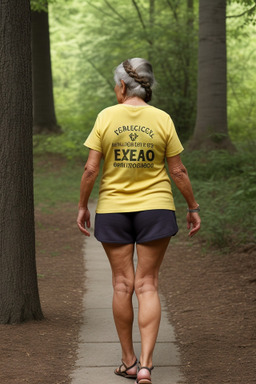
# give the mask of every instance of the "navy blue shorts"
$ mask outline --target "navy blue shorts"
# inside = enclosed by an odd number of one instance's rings
[[[175,212],[171,210],[158,209],[154,210],[150,210],[135,212],[113,213],[106,213],[102,214],[96,213],[94,234],[97,240],[104,243],[128,244],[133,243],[143,243],[163,238],[174,236],[178,231]]]

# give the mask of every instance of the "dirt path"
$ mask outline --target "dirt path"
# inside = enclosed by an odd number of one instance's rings
[[[174,324],[181,354],[183,370],[188,384],[218,384],[223,383],[242,384],[251,384],[256,383],[256,251],[255,245],[248,245],[239,251],[228,254],[222,254],[215,252],[202,253],[199,243],[190,247],[191,243],[178,237],[179,241],[170,246],[168,256],[165,258],[161,274],[161,289],[165,296],[168,303],[170,320]]]
[[[184,372],[188,384],[218,384],[222,383],[243,384],[256,384],[256,268],[255,246],[249,246],[240,252],[223,255],[216,253],[201,254],[199,244],[192,247],[180,234],[171,245],[161,270],[160,287],[168,302],[170,319],[176,330]],[[41,302],[46,319],[40,322],[9,326],[0,325],[0,384],[24,383],[35,384],[51,384],[70,383],[69,375],[74,367],[79,329],[82,320],[81,315],[84,280],[84,268],[82,254],[83,238],[76,227],[76,206],[67,203],[51,214],[36,212],[37,236],[37,261]]]

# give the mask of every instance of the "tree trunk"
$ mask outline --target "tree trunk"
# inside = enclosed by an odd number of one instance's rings
[[[0,98],[0,140],[1,144],[0,159],[0,173],[1,177],[0,194],[0,207],[1,211],[0,224],[0,323],[18,323],[26,320],[43,318],[39,299],[35,258],[34,208],[33,197],[32,117],[32,90],[31,67],[31,41],[30,0],[2,0],[0,4],[0,73],[1,77]]]
[[[51,64],[50,47],[48,12],[42,11],[32,11],[32,62],[33,84],[33,116],[34,120],[33,125],[33,129],[34,133],[60,133],[61,130],[57,123],[56,119],[54,103],[53,88]]]
[[[179,110],[184,112],[182,131],[181,137],[188,138],[192,131],[192,126],[194,125],[195,111],[195,106],[193,94],[195,91],[195,78],[192,74],[194,73],[196,64],[195,63],[196,57],[194,53],[195,51],[194,15],[194,0],[187,0],[186,7],[186,33],[187,39],[184,38],[184,46],[183,51],[184,63],[183,70],[184,74],[183,87],[183,97],[180,104]]]
[[[155,15],[155,0],[149,0],[149,41],[148,58],[150,62],[153,60],[154,54],[154,33]]]
[[[199,39],[198,62],[198,79],[197,102],[197,116],[194,134],[189,144],[189,148],[194,149],[224,149],[233,150],[234,148],[229,138],[227,123],[227,83],[226,40],[226,0],[200,0],[199,9]]]

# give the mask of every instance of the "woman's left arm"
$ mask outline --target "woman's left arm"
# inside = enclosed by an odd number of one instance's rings
[[[189,235],[191,237],[199,231],[200,227],[201,221],[200,217],[198,213],[193,210],[198,210],[199,205],[196,201],[193,192],[190,180],[186,169],[181,160],[180,155],[177,155],[173,157],[167,157],[167,161],[170,175],[173,180],[185,199],[188,205],[188,208],[193,212],[187,212],[187,228],[190,229]]]
[[[90,212],[88,208],[88,201],[96,179],[99,173],[100,166],[100,162],[102,157],[102,153],[95,150],[90,150],[89,153],[88,159],[85,165],[84,172],[82,176],[80,188],[80,195],[79,208],[77,220],[77,224],[81,232],[87,236],[91,236],[89,232],[85,227],[85,223],[88,229],[90,226]]]

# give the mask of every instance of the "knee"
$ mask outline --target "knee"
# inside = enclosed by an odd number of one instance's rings
[[[134,291],[134,279],[123,276],[120,275],[113,278],[113,288],[115,293],[123,293],[127,294],[132,295]]]
[[[146,276],[138,278],[135,281],[135,291],[137,296],[144,293],[149,292],[157,292],[158,290],[158,281],[157,277],[153,276]]]

